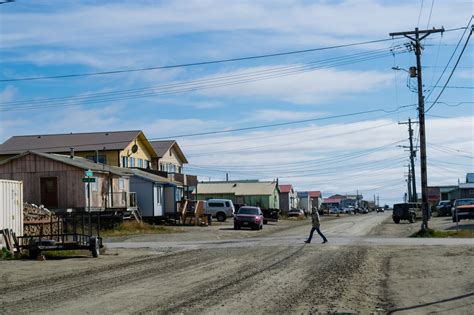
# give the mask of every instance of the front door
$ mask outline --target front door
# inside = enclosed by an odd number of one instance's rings
[[[163,216],[163,204],[162,206],[163,200],[163,187],[158,185],[154,185],[154,216],[156,217]]]
[[[45,207],[50,208],[57,208],[58,206],[58,196],[57,177],[41,177],[40,180],[41,202]]]

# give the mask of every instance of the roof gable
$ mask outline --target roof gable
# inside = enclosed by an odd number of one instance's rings
[[[289,193],[293,190],[293,186],[290,184],[282,184],[278,186],[281,193]]]
[[[150,141],[150,143],[153,148],[156,152],[158,157],[161,158],[166,154],[169,150],[174,149],[176,153],[183,163],[188,163],[188,162],[184,154],[179,146],[175,140],[162,140],[160,141]]]
[[[18,154],[26,151],[47,152],[69,152],[71,147],[76,151],[85,151],[108,150],[121,150],[128,146],[135,139],[140,136],[140,141],[148,142],[140,130],[134,130],[130,131],[97,132],[85,133],[54,134],[44,135],[13,136],[9,139],[0,145],[0,154]]]
[[[69,156],[57,154],[41,152],[33,151],[27,151],[0,162],[0,165],[8,164],[10,161],[18,159],[23,157],[27,155],[35,155],[40,156],[44,158],[52,160],[85,170],[91,170],[97,172],[111,173],[120,176],[128,176],[129,174],[126,169],[121,168],[100,163],[96,163],[88,159],[76,156],[72,158]]]

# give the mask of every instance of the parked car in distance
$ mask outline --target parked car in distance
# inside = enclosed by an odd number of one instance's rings
[[[441,217],[442,216],[452,216],[452,206],[453,208],[454,201],[448,200],[440,200],[437,206],[436,207],[437,216]]]
[[[378,207],[376,210],[377,213],[382,212],[383,212],[386,210],[382,207]]]
[[[360,209],[360,213],[363,214],[368,214],[369,213],[369,209],[364,207]]]
[[[250,227],[256,230],[260,230],[263,229],[263,222],[264,218],[261,209],[258,207],[242,206],[234,217],[234,229],[237,230],[241,229],[243,227]]]
[[[265,224],[266,224],[270,221],[271,222],[276,222],[280,219],[279,218],[280,209],[274,208],[270,208],[266,209],[261,209],[262,212],[264,217],[263,222]]]
[[[233,217],[235,212],[235,208],[233,204],[232,200],[226,199],[210,199],[206,201],[205,210],[204,214],[209,214],[216,218],[219,222],[223,222],[229,217]]]
[[[333,207],[329,209],[329,213],[332,214],[337,214],[342,213],[342,210],[336,207]]]
[[[394,204],[393,209],[392,220],[393,218],[394,223],[398,224],[402,220],[407,220],[411,223],[414,223],[418,215],[421,214],[421,204],[412,202],[409,203],[404,203]]]
[[[453,222],[458,222],[462,219],[474,219],[474,198],[462,198],[464,199],[459,199],[455,200],[453,209],[452,214],[452,218]]]
[[[304,217],[305,215],[304,211],[302,209],[298,209],[294,208],[288,211],[288,217]]]

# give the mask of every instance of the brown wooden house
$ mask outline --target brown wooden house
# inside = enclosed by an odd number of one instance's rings
[[[82,157],[62,155],[42,152],[29,151],[0,162],[0,179],[21,180],[24,184],[24,201],[30,203],[41,204],[50,209],[66,209],[70,208],[78,210],[88,209],[89,201],[91,211],[104,211],[131,210],[136,208],[135,195],[129,191],[129,175],[125,169],[94,162]],[[96,182],[88,183],[82,181],[87,170],[91,171]],[[90,188],[90,199],[88,192]]]

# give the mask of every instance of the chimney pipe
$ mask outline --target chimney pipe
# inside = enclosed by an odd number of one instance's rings
[[[73,159],[74,157],[74,149],[72,146],[70,149],[70,158]]]

